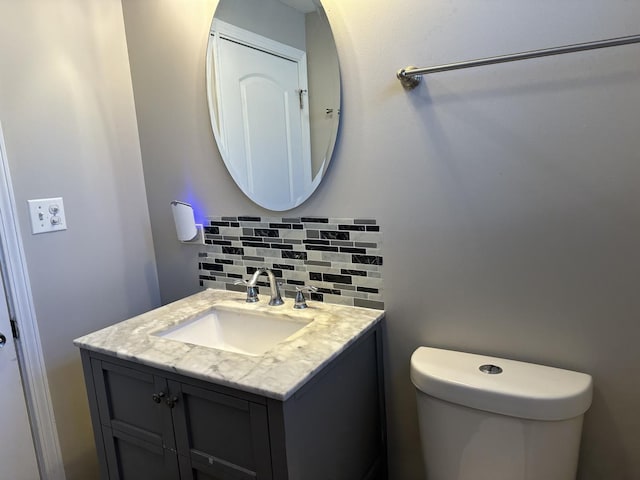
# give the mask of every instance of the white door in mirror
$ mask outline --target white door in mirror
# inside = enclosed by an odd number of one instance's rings
[[[67,229],[63,200],[60,196],[55,198],[37,199],[28,200],[31,224],[33,234],[47,233]]]
[[[306,65],[223,38],[218,47],[219,58],[218,71],[221,92],[219,114],[225,124],[224,139],[227,166],[234,179],[243,191],[263,207],[279,211],[301,202],[299,198],[308,191],[312,180],[308,115],[306,98],[307,86],[299,81],[300,69],[306,70]]]

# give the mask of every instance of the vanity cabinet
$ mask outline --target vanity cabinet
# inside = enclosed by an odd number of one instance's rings
[[[329,363],[291,396],[283,401],[196,379],[85,349],[81,351],[92,421],[103,480],[174,480],[178,479],[209,480],[386,480],[386,436],[382,374],[380,328],[378,324]]]

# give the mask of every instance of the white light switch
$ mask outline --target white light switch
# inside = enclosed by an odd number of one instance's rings
[[[28,200],[32,230],[33,234],[47,233],[67,229],[63,201],[61,197],[56,198],[38,199]]]

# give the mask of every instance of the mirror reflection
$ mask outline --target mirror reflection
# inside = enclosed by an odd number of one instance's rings
[[[288,210],[304,202],[319,185],[331,159],[338,129],[340,110],[340,80],[337,53],[328,21],[319,0],[220,0],[212,22],[207,53],[207,90],[212,128],[224,163],[237,185],[249,198],[262,207],[276,211]]]

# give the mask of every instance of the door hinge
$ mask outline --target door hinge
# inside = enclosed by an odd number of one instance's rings
[[[12,335],[14,339],[19,339],[19,330],[17,322],[15,318],[10,318],[10,323],[11,327]]]

